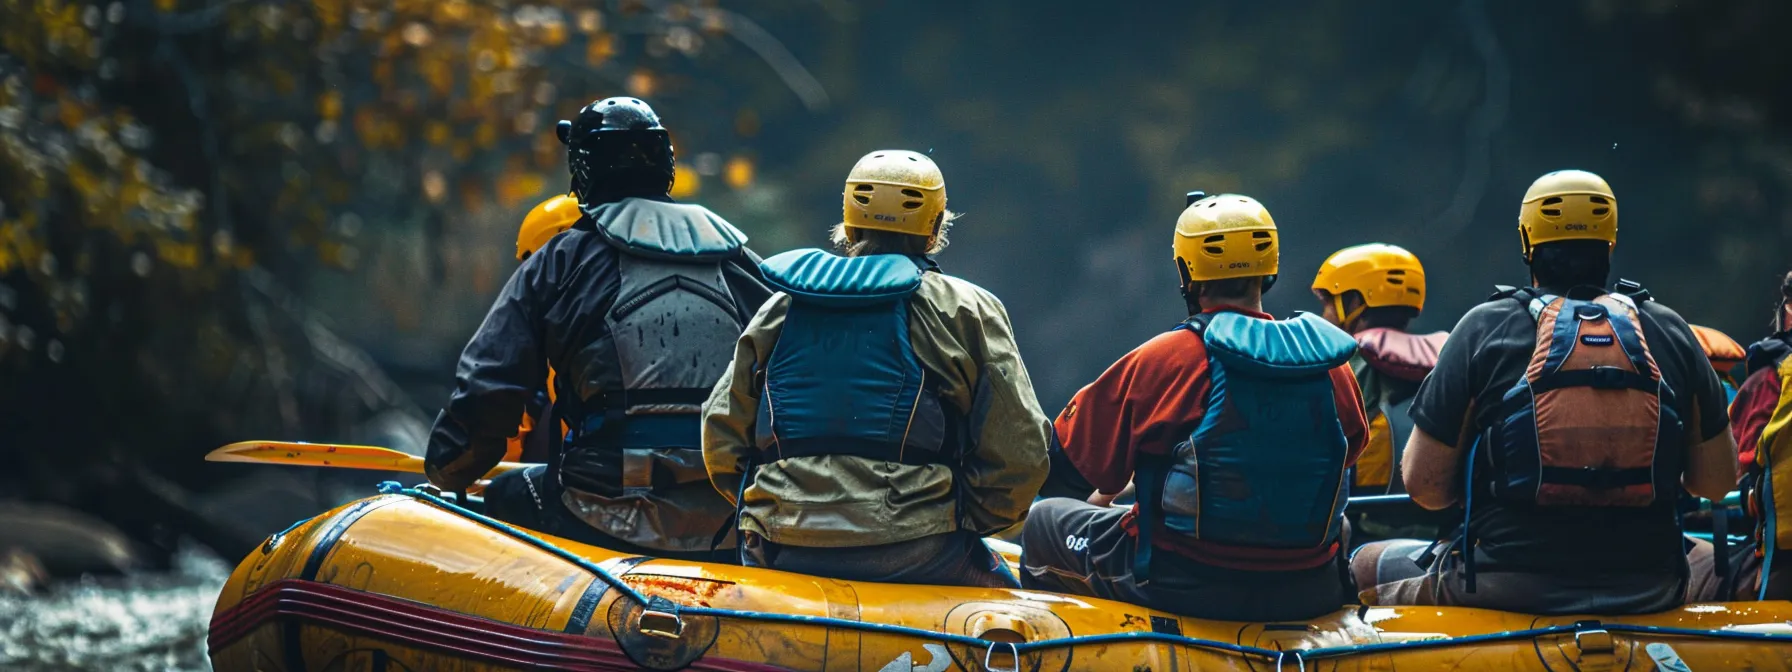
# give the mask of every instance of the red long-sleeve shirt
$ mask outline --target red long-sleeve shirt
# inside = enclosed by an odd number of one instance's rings
[[[1091,484],[1107,495],[1120,492],[1132,478],[1138,453],[1168,454],[1200,425],[1211,386],[1206,349],[1200,336],[1183,328],[1154,337],[1117,361],[1075,396],[1054,422],[1057,435],[1066,457]],[[1332,559],[1337,551],[1336,543],[1313,549],[1242,548],[1199,541],[1160,527],[1153,535],[1153,545],[1206,564],[1252,570],[1291,570],[1315,567]],[[1353,465],[1368,442],[1368,432],[1360,389],[1347,363],[1330,371],[1340,421],[1349,446],[1346,466]],[[1230,307],[1216,307],[1205,312],[1228,310],[1263,319],[1272,319],[1268,314]],[[1136,535],[1137,506],[1123,521],[1129,534]]]

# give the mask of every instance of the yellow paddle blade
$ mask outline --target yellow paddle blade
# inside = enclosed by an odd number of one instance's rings
[[[282,464],[423,473],[423,459],[400,451],[374,446],[348,445],[269,441],[246,441],[229,444],[206,455],[206,461],[223,462],[240,462],[264,464]]]
[[[231,444],[207,453],[206,461],[288,465],[425,473],[423,458],[388,448],[373,446],[271,441],[245,441]],[[486,474],[487,478],[515,469],[532,466],[524,463],[502,462]]]

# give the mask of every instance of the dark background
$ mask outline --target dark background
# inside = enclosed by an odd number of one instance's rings
[[[255,438],[371,443],[415,451],[452,382],[453,360],[511,269],[515,227],[526,209],[565,185],[552,123],[596,97],[637,94],[658,107],[679,148],[682,197],[707,205],[748,232],[760,254],[822,244],[838,213],[841,180],[857,156],[881,147],[929,151],[945,171],[952,209],[966,213],[940,263],[1003,298],[1048,414],[1121,353],[1183,317],[1169,261],[1170,232],[1187,190],[1239,191],[1264,201],[1282,229],[1282,283],[1265,298],[1274,313],[1317,308],[1305,288],[1321,259],[1342,246],[1381,240],[1410,248],[1426,263],[1432,295],[1419,327],[1444,330],[1497,284],[1526,281],[1514,229],[1519,200],[1529,181],[1549,170],[1580,167],[1606,176],[1621,203],[1615,275],[1639,280],[1689,319],[1749,342],[1764,335],[1792,224],[1791,51],[1792,3],[1587,0],[1431,0],[1126,3],[907,1],[572,2],[38,2],[6,4],[0,33],[0,497],[60,503],[107,519],[153,546],[187,533],[230,552],[320,505],[363,493],[376,477],[206,464],[199,457],[225,442]]]

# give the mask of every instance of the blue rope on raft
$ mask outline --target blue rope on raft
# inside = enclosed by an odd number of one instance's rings
[[[1575,623],[1522,630],[1438,639],[1375,643],[1282,651],[1157,632],[1135,632],[1065,637],[1011,645],[1018,654],[1078,646],[1131,643],[1157,643],[1179,645],[1256,657],[1273,662],[1292,657],[1297,662],[1353,655],[1397,652],[1452,647],[1596,631],[1743,641],[1792,643],[1792,635],[1728,630],[1707,630],[1580,621]],[[849,629],[865,632],[907,636],[987,649],[1009,645],[979,638],[911,627],[842,619],[837,617],[784,614],[674,604],[677,614]],[[379,484],[381,494],[400,494],[422,500],[528,544],[590,572],[630,600],[646,605],[649,598],[599,565],[545,541],[521,529],[464,508],[433,495],[389,481]]]

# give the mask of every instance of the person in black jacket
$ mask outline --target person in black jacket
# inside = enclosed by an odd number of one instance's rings
[[[728,364],[743,326],[770,296],[758,273],[759,258],[744,246],[747,236],[702,206],[671,201],[674,155],[666,130],[648,104],[634,98],[608,98],[584,107],[573,121],[560,121],[556,131],[568,150],[571,190],[583,210],[579,222],[526,259],[507,283],[458,361],[455,391],[434,425],[426,453],[427,478],[443,490],[463,491],[500,461],[528,397],[543,386],[550,366],[557,372],[554,417],[571,428],[547,464],[494,477],[485,491],[487,511],[494,518],[567,539],[630,553],[698,560],[733,558],[731,538],[716,540],[733,510],[709,483],[700,448],[700,407]]]

